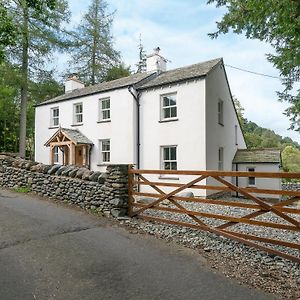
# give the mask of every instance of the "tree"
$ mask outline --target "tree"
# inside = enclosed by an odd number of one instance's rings
[[[136,64],[137,68],[137,73],[146,72],[146,53],[143,46],[141,39],[141,35],[140,34],[139,43],[139,62]]]
[[[0,3],[0,62],[4,60],[4,49],[8,46],[14,45],[17,35],[17,28],[14,23],[12,18],[9,14],[7,4],[4,0],[1,0]],[[28,7],[31,7],[38,12],[42,12],[44,6],[53,9],[55,6],[56,0],[26,0]]]
[[[16,153],[18,148],[18,142],[19,128],[18,124],[19,118],[19,94],[17,86],[19,81],[19,69],[12,65],[4,62],[0,66],[0,151],[11,152]]]
[[[289,172],[300,172],[300,150],[290,145],[289,145],[285,147],[285,148],[282,152],[282,158],[283,170]]]
[[[111,27],[113,19],[113,13],[107,13],[107,3],[103,0],[92,0],[92,1],[87,14],[85,14],[80,24],[73,34],[74,38],[73,42],[72,59],[75,71],[86,84],[94,84],[103,81],[106,75],[108,70],[120,63],[120,54],[113,47],[113,39],[111,33]]]
[[[113,67],[107,70],[107,73],[105,77],[104,76],[104,81],[109,81],[117,79],[131,75],[130,68],[125,66],[124,63],[122,63],[116,66],[113,66]]]
[[[235,34],[245,34],[246,38],[263,40],[272,45],[276,54],[267,54],[268,60],[279,70],[282,77],[285,88],[283,92],[278,93],[279,100],[284,100],[292,105],[284,113],[290,117],[291,124],[291,128],[300,131],[300,89],[296,90],[296,94],[292,94],[294,86],[300,79],[300,0],[246,0],[208,0],[208,4],[215,3],[217,7],[226,7],[227,11],[220,22],[217,22],[217,32],[209,34],[212,38],[216,38],[221,34],[227,34],[231,28]]]
[[[65,0],[47,1],[28,1],[36,4],[33,7],[29,6],[27,1],[23,0],[7,1],[6,7],[10,17],[17,31],[15,43],[8,48],[6,56],[10,59],[11,63],[15,63],[20,66],[20,73],[21,77],[20,86],[20,125],[19,148],[19,156],[25,157],[26,143],[27,110],[29,79],[36,74],[36,70],[41,70],[45,62],[49,60],[51,54],[54,49],[61,49],[67,46],[67,42],[64,38],[66,32],[62,29],[61,24],[64,21],[68,21],[69,16],[67,3]]]
[[[233,97],[234,104],[236,109],[239,120],[243,131],[247,146],[249,149],[262,148],[278,148],[283,149],[289,145],[295,147],[296,149],[300,149],[300,145],[296,142],[295,142],[290,138],[286,137],[284,138],[277,134],[273,131],[269,129],[263,128],[259,126],[255,123],[246,119],[244,116],[244,109],[241,104],[239,100],[235,97]]]

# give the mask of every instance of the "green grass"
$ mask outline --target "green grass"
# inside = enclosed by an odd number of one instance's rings
[[[18,188],[13,188],[14,191],[20,193],[27,193],[31,191],[31,188],[29,187],[16,187]]]

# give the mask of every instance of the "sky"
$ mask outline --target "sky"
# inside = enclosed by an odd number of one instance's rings
[[[112,32],[115,44],[115,49],[121,52],[122,58],[126,65],[130,65],[132,70],[135,70],[135,65],[138,60],[138,47],[140,33],[142,38],[142,43],[147,54],[152,53],[154,48],[158,46],[161,48],[161,54],[170,61],[167,68],[172,69],[216,58],[223,57],[225,65],[228,65],[248,70],[273,76],[279,76],[279,72],[266,60],[266,53],[270,53],[274,50],[268,44],[255,40],[247,40],[244,36],[230,33],[213,40],[207,34],[216,31],[216,21],[220,21],[225,9],[206,4],[207,0],[107,0],[109,7],[109,11],[115,11]],[[281,91],[282,87],[279,79],[260,76],[237,70],[227,66],[226,69],[232,94],[238,98],[245,110],[244,115],[247,119],[252,121],[263,127],[273,129],[277,134],[290,137],[300,143],[300,136],[297,132],[288,130],[290,124],[288,118],[282,113],[289,105],[278,101],[276,91]],[[88,8],[90,1],[84,0],[69,0],[69,6],[72,13],[71,26],[76,26]],[[65,57],[61,57],[57,63],[61,63]]]

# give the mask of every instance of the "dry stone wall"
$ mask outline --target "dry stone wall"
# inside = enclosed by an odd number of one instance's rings
[[[99,212],[116,217],[120,217],[127,214],[128,206],[128,165],[111,165],[107,167],[106,173],[94,172],[87,169],[74,166],[46,165],[6,155],[0,155],[0,186],[17,189],[18,188],[25,188],[38,195],[60,200],[69,203],[75,204],[83,208],[95,210]]]

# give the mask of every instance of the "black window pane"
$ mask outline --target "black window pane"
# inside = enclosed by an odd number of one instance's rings
[[[163,96],[163,106],[169,106],[170,104],[170,99],[169,98],[165,96],[164,98]]]
[[[171,162],[171,170],[177,170],[177,162]]]
[[[169,160],[170,159],[169,152],[169,148],[164,148],[164,152],[163,157],[164,160]]]
[[[164,169],[166,170],[170,170],[171,167],[170,162],[165,162],[164,165]]]
[[[170,108],[165,108],[164,111],[164,118],[170,118],[171,116],[171,112]]]
[[[172,147],[171,149],[170,147],[171,157],[170,159],[172,160],[176,160],[176,147]]]
[[[171,110],[171,117],[176,117],[177,115],[177,108],[176,107],[172,107]]]

